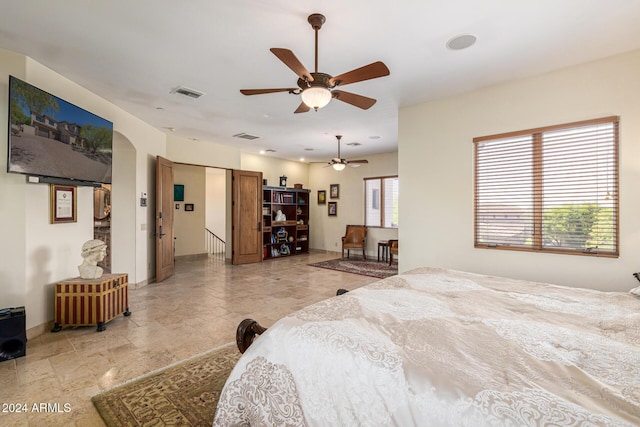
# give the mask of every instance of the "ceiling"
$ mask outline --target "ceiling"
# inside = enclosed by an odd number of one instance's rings
[[[1,0],[0,48],[27,55],[162,131],[182,137],[236,146],[240,150],[257,154],[260,150],[276,150],[265,155],[293,160],[327,161],[336,155],[336,134],[343,135],[342,157],[360,159],[372,154],[397,151],[399,108],[404,107],[640,48],[640,0],[546,0],[526,1],[500,0],[401,0],[299,1],[283,0],[134,0],[87,1],[83,0]],[[299,95],[284,93],[244,96],[239,89],[295,87],[297,76],[268,50],[273,47],[290,48],[310,72],[314,70],[314,33],[306,18],[317,11],[328,18],[319,33],[319,71],[336,75],[379,60],[389,66],[390,76],[348,85],[344,90],[377,99],[377,103],[367,111],[336,100],[316,112],[293,114],[300,103]],[[447,50],[446,41],[461,34],[475,34],[477,43],[466,50]],[[206,94],[197,100],[170,92],[180,85]],[[260,138],[250,141],[232,136],[243,132]]]

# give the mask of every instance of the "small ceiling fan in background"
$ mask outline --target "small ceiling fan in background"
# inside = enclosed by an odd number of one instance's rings
[[[312,107],[315,111],[325,106],[334,98],[365,110],[370,108],[376,103],[375,99],[356,94],[334,89],[337,87],[362,81],[390,75],[390,71],[383,62],[378,61],[336,76],[332,76],[318,71],[318,32],[326,20],[324,15],[316,13],[309,16],[308,20],[315,32],[315,72],[309,72],[298,59],[290,49],[273,48],[269,50],[275,55],[287,66],[298,75],[297,88],[247,89],[241,89],[240,92],[245,95],[252,95],[282,92],[286,92],[297,95],[301,95],[302,102],[294,113],[308,112]]]
[[[344,169],[347,165],[351,167],[358,167],[362,164],[367,164],[369,160],[347,160],[341,157],[340,150],[340,146],[342,135],[336,135],[338,143],[338,154],[336,158],[332,158],[326,167],[330,166],[334,168],[335,170],[340,171]]]

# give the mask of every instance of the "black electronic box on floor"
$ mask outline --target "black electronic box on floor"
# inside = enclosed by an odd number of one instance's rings
[[[10,308],[0,309],[0,362],[25,356],[26,352],[26,316],[25,307]]]

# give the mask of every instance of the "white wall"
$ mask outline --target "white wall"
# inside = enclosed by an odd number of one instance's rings
[[[205,224],[207,228],[222,240],[226,242],[226,184],[226,174],[224,169],[212,168],[206,168],[206,217]]]
[[[311,164],[309,170],[309,180],[311,184],[310,207],[310,247],[330,251],[341,251],[341,238],[345,233],[346,225],[353,224],[364,224],[364,178],[398,175],[398,157],[397,152],[377,155],[365,156],[369,163],[356,168],[348,167],[341,171],[337,171],[320,163]],[[377,242],[381,240],[395,239],[398,235],[398,229],[369,228],[367,237],[366,248],[368,256],[377,256]],[[321,205],[317,203],[317,190],[326,190],[327,201],[337,201],[337,216],[328,216],[328,204]],[[331,199],[329,190],[331,184],[339,184],[339,199]],[[404,179],[400,176],[400,189],[404,190]],[[405,225],[400,220],[400,228]]]
[[[93,238],[92,213],[93,194],[91,188],[84,187],[78,188],[78,222],[69,224],[49,224],[49,192],[47,184],[27,184],[24,176],[6,173],[6,156],[0,156],[2,163],[0,174],[0,193],[7,202],[0,204],[0,225],[5,244],[0,247],[0,306],[25,306],[27,311],[27,328],[44,325],[53,318],[53,294],[52,287],[55,282],[77,276],[77,265],[81,264],[80,248],[85,241]],[[8,100],[8,75],[13,75],[113,122],[115,130],[134,146],[135,158],[135,181],[117,184],[116,180],[112,186],[114,197],[119,193],[119,185],[135,188],[134,195],[144,191],[153,194],[155,154],[164,154],[165,148],[164,134],[71,81],[27,57],[0,49],[0,94]],[[153,269],[147,254],[153,254],[153,235],[146,230],[147,223],[153,223],[155,212],[138,206],[133,211],[137,234],[114,232],[112,251],[114,255],[113,271],[128,273],[132,283],[147,281]],[[0,120],[5,127],[8,122],[8,102],[0,102]],[[7,127],[0,135],[0,152],[7,153]],[[135,260],[134,264],[121,265],[118,260],[121,254],[123,259]],[[117,209],[118,202],[114,199],[113,210]]]
[[[8,122],[8,102],[0,101],[0,191],[3,201],[0,205],[0,229],[2,233],[4,244],[0,245],[0,308],[19,306],[24,306],[26,301],[26,245],[25,236],[27,203],[26,205],[25,176],[5,173],[7,166],[8,132],[6,127]],[[18,77],[25,75],[26,65],[23,56],[0,50],[0,100],[4,100],[8,100],[8,86],[9,74]]]
[[[401,182],[400,211],[401,271],[420,266],[437,266],[573,286],[582,286],[605,290],[627,290],[637,285],[632,273],[640,270],[640,193],[637,189],[640,175],[640,50],[627,54],[481,90],[399,110],[399,171]],[[565,255],[479,249],[473,247],[473,137],[578,121],[613,115],[620,115],[620,255],[618,259]]]

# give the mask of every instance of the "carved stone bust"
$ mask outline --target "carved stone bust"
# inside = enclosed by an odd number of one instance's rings
[[[286,221],[286,215],[281,211],[283,210],[278,210],[276,214],[275,221]]]
[[[84,279],[99,279],[103,273],[103,269],[96,264],[106,257],[106,244],[100,240],[95,239],[85,242],[82,247],[81,254],[84,260],[82,264],[78,266],[80,277]]]

